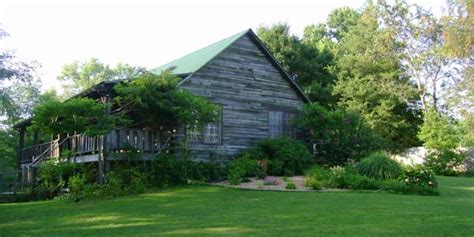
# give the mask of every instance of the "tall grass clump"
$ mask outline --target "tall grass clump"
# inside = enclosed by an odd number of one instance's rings
[[[356,168],[358,173],[367,177],[375,179],[395,179],[399,178],[403,171],[401,165],[396,161],[392,159],[386,154],[381,152],[376,152],[378,153],[373,153],[369,155],[363,159],[357,164]]]

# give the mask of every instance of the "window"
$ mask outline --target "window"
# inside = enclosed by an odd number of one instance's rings
[[[208,143],[213,144],[220,143],[220,135],[221,133],[220,122],[213,122],[215,123],[210,123],[205,126],[204,129],[204,143]]]
[[[283,124],[284,134],[287,136],[294,138],[296,138],[297,131],[295,127],[294,127],[292,123],[295,118],[295,114],[291,113],[285,113],[284,121]]]
[[[271,138],[279,136],[283,134],[283,112],[279,111],[270,111],[269,114],[269,135]]]
[[[295,117],[296,116],[292,113],[279,111],[270,111],[269,114],[269,137],[272,137],[271,138],[280,136],[284,135],[295,138],[296,136],[296,128],[292,126],[291,122]]]
[[[188,141],[193,142],[197,142],[201,141],[202,138],[201,129],[197,128],[194,128],[190,126],[188,126],[186,132],[187,132],[188,140]]]
[[[219,144],[221,141],[221,118],[219,118],[219,120],[215,122],[209,123],[204,126],[200,128],[194,128],[190,126],[187,127],[186,132],[187,133],[188,141],[193,142],[202,142],[208,144]]]

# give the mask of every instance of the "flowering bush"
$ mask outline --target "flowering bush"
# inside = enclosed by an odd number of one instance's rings
[[[420,165],[418,165],[411,167],[407,167],[404,172],[401,179],[403,183],[407,185],[433,188],[437,188],[438,184],[436,179],[433,174],[431,170],[424,166]]]

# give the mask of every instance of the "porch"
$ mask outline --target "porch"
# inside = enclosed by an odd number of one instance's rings
[[[56,139],[49,142],[43,143],[20,149],[20,158],[21,166],[38,164],[42,161],[52,157],[54,158],[61,157],[71,162],[90,162],[99,161],[99,155],[102,150],[108,160],[116,160],[124,157],[124,153],[130,152],[132,150],[140,154],[140,158],[147,159],[159,152],[169,143],[169,137],[164,139],[162,132],[143,129],[116,129],[104,136],[95,136],[93,137],[82,134],[78,134]]]

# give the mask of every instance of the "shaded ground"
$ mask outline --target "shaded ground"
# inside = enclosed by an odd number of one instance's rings
[[[344,192],[337,193],[253,191],[211,186],[187,186],[160,192],[109,200],[92,200],[75,203],[67,201],[51,201],[11,204],[0,204],[0,236],[156,236],[206,236],[210,235],[257,236],[313,236],[317,235],[362,236],[386,235],[397,236],[471,236],[474,231],[474,178],[439,178],[441,196],[422,196],[379,193],[366,193]]]

